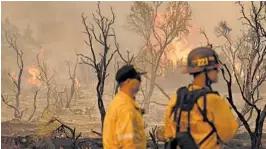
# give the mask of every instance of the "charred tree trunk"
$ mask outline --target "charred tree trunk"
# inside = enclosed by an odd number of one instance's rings
[[[257,112],[256,124],[255,129],[252,135],[251,136],[251,145],[252,149],[259,149],[261,146],[261,142],[263,130],[263,128],[266,112],[266,106],[265,104],[263,111],[259,110]]]
[[[155,71],[151,71],[154,73],[151,73],[151,77],[149,86],[147,94],[145,96],[144,101],[145,99],[144,104],[144,106],[146,113],[149,113],[149,110],[150,100],[152,96],[152,92],[153,94],[156,78],[156,72],[158,71],[153,69],[156,69],[154,68],[151,69],[154,70]]]
[[[82,54],[77,54],[78,57],[79,55],[82,61],[81,64],[86,64],[92,67],[95,71],[98,81],[96,88],[97,94],[97,101],[99,110],[101,115],[102,127],[103,127],[104,120],[105,114],[105,109],[103,101],[104,88],[105,84],[105,80],[109,75],[108,73],[107,75],[107,70],[115,53],[119,50],[116,41],[116,36],[112,26],[115,20],[115,16],[111,7],[112,17],[111,19],[106,17],[102,15],[100,6],[100,2],[98,2],[96,13],[98,14],[93,14],[93,21],[96,25],[98,28],[100,33],[99,36],[96,33],[94,24],[91,24],[91,28],[90,26],[89,28],[86,22],[87,17],[84,17],[83,13],[82,15],[82,22],[85,28],[85,32],[84,32],[88,37],[88,41],[90,42],[85,41],[85,42],[88,46],[93,57],[89,57]],[[94,36],[94,40],[102,46],[102,53],[98,54],[100,55],[100,58],[97,62],[97,58],[95,54],[95,50],[93,44],[93,38]],[[114,37],[117,49],[111,52],[110,51],[111,49],[108,41],[110,37]],[[111,53],[111,55],[110,56],[107,54]]]
[[[144,98],[144,102],[145,110],[149,113],[149,105],[154,89],[156,78],[160,75],[158,71],[164,66],[161,65],[162,55],[167,53],[168,46],[174,39],[178,39],[182,38],[181,35],[186,35],[188,32],[189,21],[191,17],[191,8],[187,2],[166,2],[166,9],[164,13],[165,17],[163,22],[158,23],[159,18],[161,14],[159,14],[159,10],[164,7],[162,2],[146,3],[148,2],[136,2],[131,6],[131,10],[128,18],[128,22],[131,28],[132,29],[141,36],[144,37],[144,43],[145,55],[140,55],[145,61],[144,67],[147,68],[147,63],[151,69],[150,75],[150,79],[149,83],[148,88],[145,89]],[[140,51],[141,53],[144,51]]]
[[[20,100],[21,90],[22,76],[24,69],[23,55],[23,51],[17,47],[17,38],[15,34],[12,35],[14,36],[8,36],[7,31],[5,31],[5,37],[10,48],[12,48],[16,53],[16,55],[17,59],[16,59],[18,70],[19,68],[18,76],[12,76],[9,72],[8,74],[11,79],[13,82],[16,88],[15,103],[15,105],[13,105],[9,104],[7,100],[5,99],[3,95],[2,96],[2,100],[5,104],[13,109],[14,109],[14,118],[17,120],[21,120],[23,113],[28,109],[22,110],[20,110]]]
[[[250,126],[242,113],[239,111],[234,103],[232,95],[232,77],[230,72],[228,68],[225,64],[223,64],[229,77],[229,79],[226,78],[224,69],[222,69],[222,71],[223,77],[227,84],[228,92],[228,96],[227,98],[229,103],[232,107],[233,109],[236,113],[246,129],[250,136],[251,142],[251,148],[254,149],[259,149],[261,145],[261,139],[263,131],[263,127],[266,113],[266,104],[262,112],[255,104],[252,104],[245,98],[242,99],[249,105],[247,106],[252,106],[257,112],[256,122],[255,129],[253,132],[250,127]]]
[[[99,70],[97,76],[98,80],[97,87],[96,87],[98,99],[98,107],[101,115],[102,129],[103,127],[104,120],[105,114],[105,109],[103,101],[104,86],[106,77],[106,72],[107,66],[106,68],[103,60],[101,60],[100,64],[98,64],[100,72]],[[106,55],[103,56],[106,57]]]
[[[97,90],[98,106],[101,116],[102,128],[103,126],[105,114],[105,108],[103,102],[103,98],[102,98],[104,90],[104,82],[101,81],[101,79],[99,79],[97,85]]]
[[[145,106],[145,110],[148,114],[149,112],[149,106],[150,102],[154,89],[156,82],[156,78],[161,75],[159,74],[158,73],[158,69],[160,68],[161,58],[162,54],[163,54],[165,48],[166,48],[166,45],[160,48],[162,49],[160,51],[156,53],[156,56],[154,61],[156,62],[152,63],[151,72],[150,84],[149,85],[148,92],[145,97],[144,108]]]
[[[32,121],[31,120],[33,117],[36,111],[37,105],[36,107],[36,103],[37,95],[39,90],[38,89],[35,93],[34,97],[33,106],[33,111],[29,118],[28,117],[28,121]]]
[[[46,111],[49,110],[50,104],[50,92],[51,88],[49,87],[47,88],[46,99],[46,105],[42,113],[42,117],[43,117]]]

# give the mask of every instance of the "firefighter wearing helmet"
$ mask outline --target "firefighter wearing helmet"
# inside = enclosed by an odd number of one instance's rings
[[[179,88],[168,104],[165,115],[165,123],[164,138],[166,142],[166,148],[174,148],[179,147],[182,149],[219,149],[222,148],[220,141],[227,142],[233,138],[237,131],[239,125],[231,110],[227,101],[220,96],[217,92],[212,90],[211,85],[212,84],[217,82],[220,65],[218,55],[213,49],[206,47],[199,47],[190,52],[187,58],[187,66],[184,72],[193,76],[193,83],[183,87]]]
[[[143,111],[140,107],[136,100],[136,95],[140,88],[141,82],[141,76],[147,72],[140,72],[135,69],[133,65],[124,65],[117,71],[116,76],[116,80],[119,86],[119,90],[115,96],[109,104],[104,121],[103,130],[103,148],[106,149],[146,149],[147,144],[146,139],[146,135],[144,129]]]

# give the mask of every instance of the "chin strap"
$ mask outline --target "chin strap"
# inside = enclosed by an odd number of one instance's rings
[[[205,75],[205,83],[207,87],[208,87],[212,90],[211,84],[212,86],[212,82],[209,78],[208,75],[208,71],[205,67],[204,71]]]

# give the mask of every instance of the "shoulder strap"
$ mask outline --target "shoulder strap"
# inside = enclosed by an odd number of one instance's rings
[[[207,120],[207,104],[206,95],[209,94],[218,94],[219,96],[219,93],[215,91],[213,91],[208,88],[204,88],[198,91],[196,91],[196,93],[194,97],[196,100],[196,102],[197,104],[197,100],[201,97],[203,96],[204,97],[203,100],[204,104],[203,102],[203,111],[202,109],[203,121],[206,122]],[[200,111],[202,110],[198,107],[200,110]]]
[[[217,141],[221,139],[220,138],[219,135],[218,135],[214,124],[210,121],[209,120],[207,116],[207,102],[206,95],[209,94],[215,94],[219,95],[219,93],[218,92],[206,89],[204,89],[204,90],[200,92],[197,96],[197,98],[201,98],[199,97],[203,96],[204,104],[203,111],[199,106],[197,102],[196,104],[199,110],[203,117],[203,121],[208,123],[212,128],[211,132],[204,138],[199,142],[199,145],[201,145],[214,133],[216,133],[217,139]]]
[[[184,101],[184,97],[185,98],[188,91],[187,87],[184,86],[184,87],[179,88],[177,91],[177,96],[176,103],[173,109],[172,108],[172,112],[174,115],[174,121],[176,121],[176,132],[179,132],[180,130],[180,123],[182,111],[182,108],[179,107],[182,107]],[[180,109],[179,111],[178,118],[177,116],[178,109]]]
[[[212,131],[204,138],[200,141],[199,146],[202,144],[214,133],[217,132],[215,127],[213,123],[212,122],[208,120],[207,113],[207,102],[206,95],[209,94],[218,94],[219,96],[219,93],[208,88],[206,88],[199,90],[189,92],[187,88],[188,87],[182,87],[177,90],[177,98],[176,103],[172,110],[172,112],[174,115],[174,121],[176,121],[176,135],[180,130],[180,123],[182,112],[183,111],[181,107],[183,106],[184,101],[186,97],[192,95],[192,98],[194,99],[191,99],[197,106],[200,112],[203,117],[203,121],[208,123],[212,128]],[[204,101],[204,105],[203,109],[200,108],[197,102],[198,99],[203,96]],[[190,125],[190,111],[186,111],[188,112],[188,125]],[[187,131],[190,132],[190,126],[188,126]],[[216,133],[217,137],[217,138],[219,141],[219,137],[217,133]],[[179,108],[180,109],[179,112],[178,116],[177,114]],[[188,92],[192,94],[190,94],[188,96]]]
[[[177,97],[175,105],[172,109],[171,114],[175,113],[175,115],[179,107],[181,107],[181,102],[183,102],[183,99],[181,99],[185,96],[183,95],[186,94],[188,90],[187,87],[184,86],[180,88],[176,91]],[[176,117],[174,117],[174,120],[176,120]]]

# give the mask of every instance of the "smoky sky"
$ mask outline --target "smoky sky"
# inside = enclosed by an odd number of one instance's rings
[[[21,30],[25,29],[29,24],[32,29],[34,37],[42,42],[44,53],[47,58],[48,64],[52,65],[58,71],[67,71],[65,62],[66,60],[75,61],[75,51],[87,54],[89,53],[88,49],[84,43],[86,36],[81,32],[84,31],[84,27],[81,22],[81,15],[84,11],[84,15],[88,17],[86,21],[92,20],[92,13],[94,13],[97,7],[97,2],[2,2],[2,20],[8,17],[11,23],[16,25]],[[190,34],[188,43],[191,47],[206,43],[205,38],[200,33],[200,29],[203,28],[209,37],[211,42],[217,44],[224,42],[222,40],[218,39],[214,33],[214,27],[217,26],[218,22],[225,19],[233,30],[232,35],[235,37],[239,35],[239,30],[242,28],[241,23],[238,19],[240,16],[240,8],[233,2],[189,2],[192,10],[192,18],[191,23],[193,26],[193,32]],[[114,26],[119,44],[122,51],[128,50],[134,53],[140,49],[142,42],[142,38],[132,31],[127,28],[127,16],[129,13],[132,2],[101,2],[102,13],[107,16],[111,17],[110,7],[112,7],[116,16],[116,18]]]

